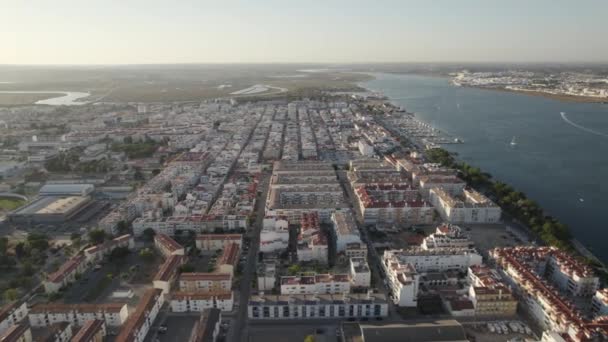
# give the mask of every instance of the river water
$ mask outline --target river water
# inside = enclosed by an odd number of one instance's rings
[[[608,104],[576,103],[516,93],[452,86],[447,78],[413,75],[374,74],[375,79],[361,84],[365,88],[385,94],[395,103],[416,113],[416,117],[454,136],[463,139],[465,143],[448,145],[443,147],[459,154],[459,158],[490,173],[496,178],[513,186],[538,202],[550,214],[568,225],[574,236],[604,261],[608,261],[608,226],[605,220],[608,216]],[[510,145],[515,136],[516,146]]]
[[[63,91],[0,91],[0,94],[57,94],[57,96],[50,97],[50,98],[37,101],[35,104],[46,105],[58,106],[63,105],[81,105],[86,104],[86,102],[78,101],[79,99],[84,98],[90,96],[90,93],[81,92]]]

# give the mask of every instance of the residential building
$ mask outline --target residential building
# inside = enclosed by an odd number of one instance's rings
[[[173,255],[179,255],[184,256],[185,252],[184,247],[182,246],[173,239],[167,235],[162,233],[157,233],[154,237],[154,241],[156,248],[160,251],[162,255],[166,258]]]
[[[352,294],[348,293],[338,294],[300,295],[252,295],[248,304],[248,317],[255,320],[270,319],[342,319],[366,317],[370,318],[377,317],[386,317],[388,314],[388,303],[384,295],[369,292],[366,294]]]
[[[162,290],[162,294],[166,294],[170,292],[173,286],[176,281],[179,274],[179,267],[187,262],[187,257],[180,255],[170,255],[160,267],[158,271],[153,279],[153,284],[154,288]]]
[[[29,322],[32,327],[45,327],[61,322],[69,323],[75,326],[83,326],[87,321],[97,319],[105,321],[108,326],[116,327],[121,325],[127,320],[128,314],[127,303],[80,304],[53,304],[36,304],[30,310],[28,316]]]
[[[276,263],[272,262],[264,262],[259,265],[257,273],[257,283],[258,291],[270,291],[275,288],[277,277]]]
[[[369,288],[371,285],[371,274],[367,259],[359,257],[354,257],[349,259],[349,267],[351,283],[352,288]]]
[[[437,227],[435,232],[424,238],[420,247],[427,250],[438,248],[465,248],[473,246],[474,244],[462,231],[460,227],[448,224],[444,224]]]
[[[234,304],[233,291],[207,292],[190,292],[178,291],[171,294],[170,308],[174,312],[201,312],[206,309],[212,308],[216,308],[224,312],[232,312]]]
[[[134,312],[130,315],[128,320],[125,323],[114,341],[117,342],[143,342],[155,320],[160,309],[164,303],[164,297],[161,289],[149,289],[144,294],[140,300]]]
[[[216,342],[220,333],[221,313],[220,309],[205,309],[202,313],[199,319],[194,326],[190,337],[189,342]]]
[[[77,275],[83,273],[87,268],[85,255],[79,254],[72,257],[62,264],[58,270],[48,275],[46,280],[44,283],[45,293],[54,293],[59,291],[63,287],[76,280]]]
[[[381,262],[386,277],[387,283],[391,291],[393,301],[397,306],[404,307],[416,307],[419,288],[420,276],[412,264],[400,258],[398,254],[385,252]]]
[[[0,310],[0,335],[9,329],[9,328],[18,324],[28,315],[28,308],[26,302],[11,302],[4,305]]]
[[[232,282],[232,275],[229,273],[182,273],[179,277],[179,289],[183,292],[194,292],[211,293],[226,292],[231,290]]]
[[[90,247],[84,250],[84,255],[88,263],[96,263],[100,262],[103,258],[111,253],[114,249],[119,248],[127,248],[132,251],[134,247],[134,239],[130,234],[126,234],[107,241],[101,244]]]
[[[5,342],[31,342],[33,341],[31,329],[28,325],[23,323],[24,324],[20,324],[14,325],[7,329],[4,333],[0,334],[0,341]]]
[[[429,201],[433,204],[444,221],[451,223],[463,223],[467,224],[476,223],[496,223],[500,222],[501,214],[501,208],[482,194],[470,188],[464,188],[461,193],[454,195],[442,188],[434,187],[429,190]]]
[[[281,294],[332,294],[349,293],[351,286],[349,274],[320,274],[310,273],[297,276],[284,276],[280,278],[280,290]]]
[[[400,264],[411,264],[417,272],[425,273],[426,272],[443,272],[452,270],[455,271],[466,271],[471,265],[480,265],[482,262],[482,256],[473,248],[437,248],[426,250],[419,247],[411,247],[407,249],[395,250],[385,250],[383,260],[388,260],[395,259],[399,260]]]
[[[105,321],[101,320],[91,320],[86,322],[74,336],[70,342],[103,342],[105,337],[107,333]]]
[[[286,218],[278,217],[265,217],[263,221],[263,227],[260,234],[260,251],[266,253],[285,250],[288,248],[289,238],[289,223]]]
[[[333,230],[332,231],[335,243],[336,252],[344,252],[348,244],[361,243],[360,234],[354,217],[350,211],[338,211],[333,213],[331,218],[333,226]]]
[[[328,240],[326,234],[321,229],[319,216],[317,212],[305,212],[307,213],[302,213],[300,221],[300,233],[298,234],[296,250],[299,261],[316,261],[322,263],[328,263]]]
[[[197,249],[204,251],[215,251],[224,249],[226,245],[234,243],[241,247],[242,245],[242,234],[202,234],[196,236],[196,245]]]

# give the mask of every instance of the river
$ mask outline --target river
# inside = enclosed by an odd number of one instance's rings
[[[608,105],[595,103],[576,103],[516,93],[452,86],[447,78],[413,75],[374,74],[375,79],[361,84],[365,88],[382,93],[390,98],[396,104],[416,113],[416,117],[454,136],[464,140],[464,144],[445,145],[445,149],[459,153],[459,158],[490,173],[496,178],[513,186],[538,202],[550,214],[568,225],[573,235],[603,261],[608,261],[608,249],[604,246],[608,238],[608,229],[603,211],[608,203]],[[516,145],[510,145],[514,136]]]

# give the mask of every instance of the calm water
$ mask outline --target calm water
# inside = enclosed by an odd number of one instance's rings
[[[42,100],[37,101],[35,104],[48,105],[56,106],[65,105],[82,105],[87,103],[85,102],[81,102],[77,100],[83,98],[90,96],[90,93],[81,92],[59,91],[22,91],[0,91],[0,94],[24,94],[28,93],[37,94],[57,94],[57,96]],[[0,82],[1,83],[8,83],[6,82]]]
[[[510,184],[541,204],[549,213],[569,225],[575,237],[602,259],[608,262],[608,227],[606,223],[608,198],[608,105],[564,102],[546,98],[513,93],[451,86],[447,79],[423,76],[376,74],[376,79],[362,84],[366,88],[383,93],[396,103],[415,113],[418,118],[464,140],[465,144],[444,146],[449,150],[458,152],[461,159],[490,173],[496,178]],[[518,144],[514,147],[509,145],[514,136]],[[565,112],[565,118],[560,113]]]

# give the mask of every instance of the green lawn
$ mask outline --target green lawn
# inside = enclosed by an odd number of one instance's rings
[[[26,202],[20,199],[6,198],[0,198],[0,209],[2,209],[10,211],[15,209],[21,206]]]

